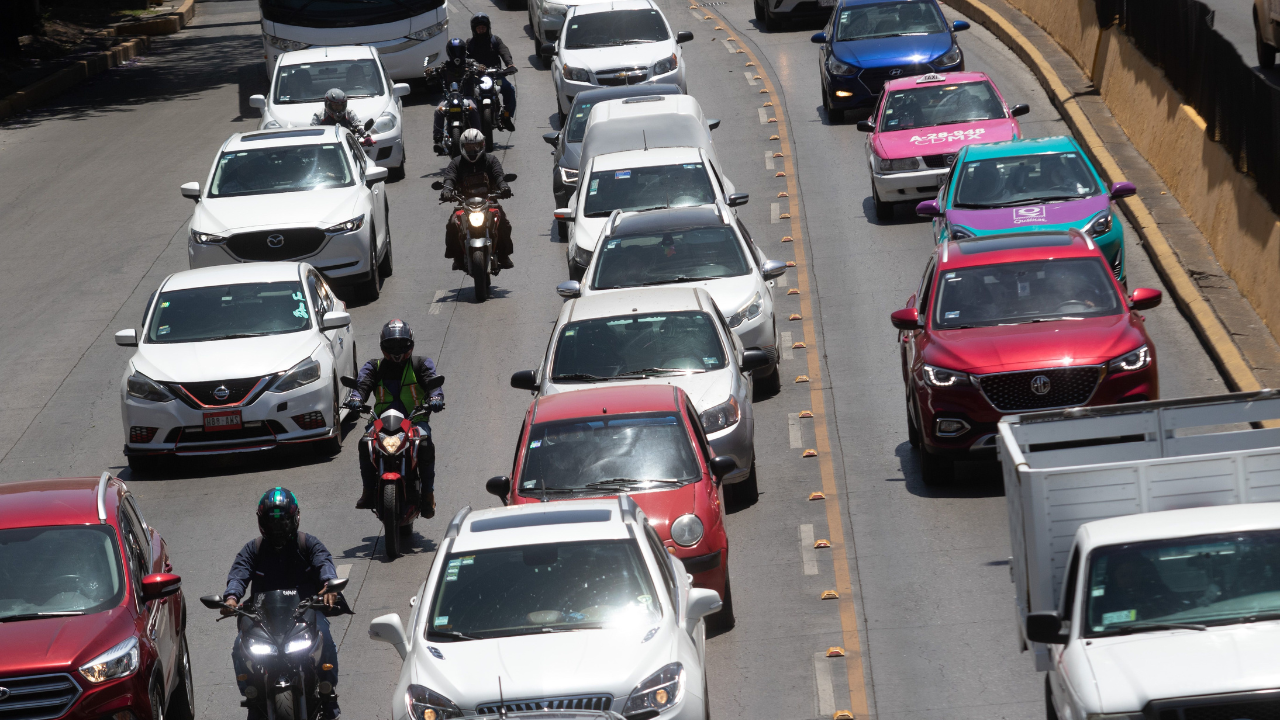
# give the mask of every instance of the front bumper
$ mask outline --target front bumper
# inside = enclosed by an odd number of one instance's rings
[[[822,83],[832,108],[837,110],[866,109],[874,108],[880,99],[883,83],[887,78],[881,78],[880,74],[893,67],[859,68],[853,73],[842,75],[833,74],[827,69],[824,53],[819,53],[819,60]],[[960,61],[950,66],[936,67],[929,63],[902,66],[905,74],[891,77],[910,76],[934,72],[939,73],[962,72],[964,68],[963,56]]]
[[[745,348],[758,348],[768,353],[774,365],[778,362],[778,353],[776,331],[776,327],[772,305],[768,303],[757,317],[746,321],[732,330],[739,338]]]
[[[881,201],[889,202],[932,199],[937,196],[939,184],[947,175],[949,168],[930,168],[925,170],[890,173],[871,172],[872,182]]]
[[[400,167],[404,161],[404,149],[401,128],[398,124],[394,131],[378,136],[374,136],[374,146],[364,148],[367,155],[378,167],[393,168]]]
[[[722,480],[726,484],[733,484],[747,479],[750,473],[754,457],[754,420],[745,410],[738,423],[729,428],[708,435],[708,441],[715,455],[731,456],[737,464],[737,469]]]
[[[684,564],[686,570],[692,577],[692,583],[695,587],[717,591],[723,599],[728,578],[728,544],[722,525],[717,533],[708,533],[698,544],[691,548],[683,548],[669,541],[666,546],[672,554]]]
[[[368,277],[370,270],[369,255],[369,244],[372,240],[371,229],[373,224],[367,220],[359,230],[327,236],[316,251],[294,257],[270,258],[281,261],[296,261],[305,260],[322,272],[326,277],[337,282],[346,281],[357,282]],[[189,265],[190,269],[257,261],[234,255],[228,242],[217,244],[202,244],[194,242],[189,235],[188,244]]]

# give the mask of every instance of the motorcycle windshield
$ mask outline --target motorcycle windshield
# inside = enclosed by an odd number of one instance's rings
[[[299,604],[299,597],[296,590],[275,590],[264,593],[259,600],[259,606],[265,628],[273,637],[282,638],[296,626],[295,613]]]

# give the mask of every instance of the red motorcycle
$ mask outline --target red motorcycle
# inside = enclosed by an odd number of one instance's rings
[[[394,409],[389,409],[376,418],[360,441],[366,445],[370,458],[380,477],[373,512],[384,525],[385,551],[389,560],[401,556],[401,545],[412,533],[413,523],[421,514],[420,505],[422,490],[419,484],[415,493],[409,493],[408,482],[416,482],[419,457],[419,444],[425,438],[414,422],[428,417],[432,410],[424,403],[411,411],[408,417]],[[427,379],[425,385],[428,393],[442,386],[445,378],[440,374]],[[356,389],[356,380],[343,375],[339,380],[345,387]],[[361,405],[358,413],[362,416],[373,413],[369,405]]]

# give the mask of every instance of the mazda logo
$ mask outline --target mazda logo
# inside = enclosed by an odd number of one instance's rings
[[[284,244],[284,237],[279,234],[274,234],[267,237],[267,243],[269,247],[278,248]]]
[[[896,68],[891,70],[889,74],[894,77],[900,76],[902,74],[902,70],[900,68]]]
[[[230,394],[229,389],[224,386],[219,386],[211,393],[217,400],[224,400],[228,398]],[[1046,381],[1046,392],[1047,390],[1047,379]]]
[[[1049,392],[1051,388],[1050,379],[1043,375],[1036,375],[1031,381],[1031,389],[1035,394],[1043,396]]]
[[[10,696],[11,692],[9,688],[4,687],[0,687],[0,702],[6,699]]]

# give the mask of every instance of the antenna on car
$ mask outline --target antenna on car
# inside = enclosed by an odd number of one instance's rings
[[[642,138],[644,145],[644,149],[646,152],[648,148],[647,145],[647,136],[646,131],[642,130]]]
[[[503,695],[501,677],[502,676],[498,675],[499,695],[500,700],[497,714],[500,720],[506,720],[507,716],[507,712],[505,706],[505,701]]]

